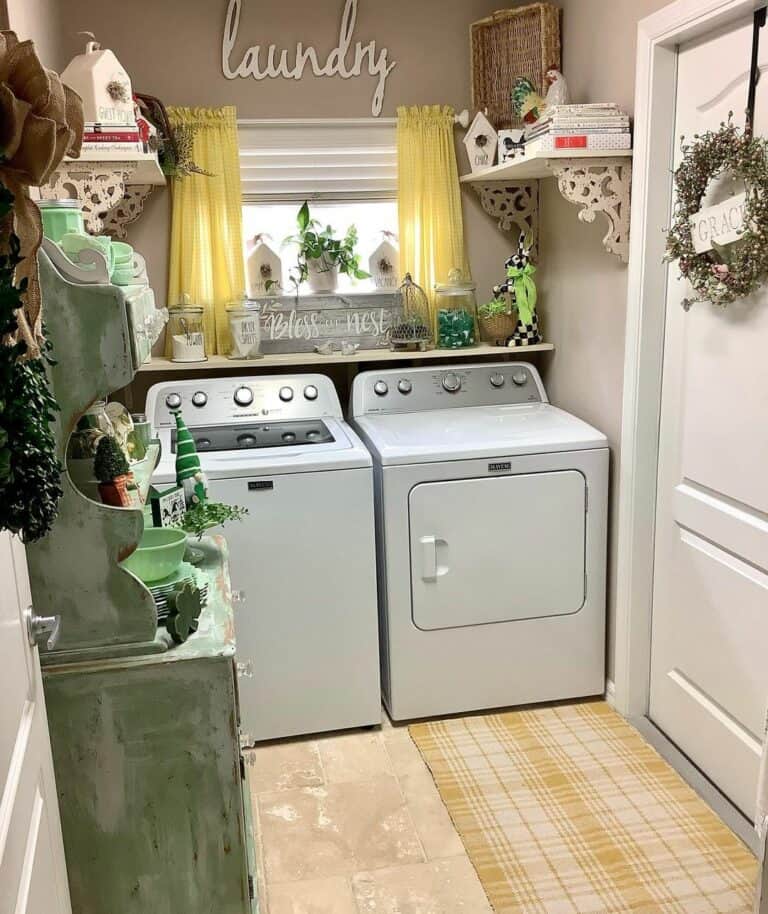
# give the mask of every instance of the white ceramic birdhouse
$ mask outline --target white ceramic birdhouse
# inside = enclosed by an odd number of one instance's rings
[[[498,134],[487,118],[482,112],[478,112],[464,137],[464,142],[467,152],[472,173],[492,166],[495,162],[497,150]]]
[[[102,48],[97,41],[87,41],[85,53],[74,57],[61,75],[62,82],[70,87],[82,97],[85,122],[117,126],[135,126],[133,94],[130,77],[111,50]]]
[[[257,298],[266,294],[277,294],[280,290],[280,285],[282,281],[282,262],[279,256],[264,239],[266,235],[258,234],[248,244],[249,252],[247,258],[248,291],[251,298]]]
[[[369,258],[369,271],[377,289],[393,290],[398,288],[400,284],[399,261],[399,250],[396,244],[396,238],[391,232],[384,232],[384,238]]]

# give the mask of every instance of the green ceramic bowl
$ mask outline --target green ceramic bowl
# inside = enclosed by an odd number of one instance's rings
[[[145,583],[153,583],[169,576],[174,573],[181,563],[186,549],[187,535],[185,531],[173,527],[159,528],[150,527],[145,529],[141,540],[136,550],[123,562],[123,566],[134,574]]]

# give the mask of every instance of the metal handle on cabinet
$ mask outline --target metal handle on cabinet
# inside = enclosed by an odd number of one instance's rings
[[[424,536],[420,538],[422,550],[422,579],[426,581],[435,581],[437,577],[437,546],[435,536]]]
[[[253,678],[254,674],[253,667],[253,662],[249,660],[246,662],[236,662],[236,669],[238,678]]]
[[[246,599],[246,594],[244,590],[233,590],[231,593],[231,597],[233,605],[238,604],[244,603]]]
[[[30,646],[34,647],[39,645],[46,635],[48,636],[45,646],[47,650],[52,650],[59,641],[61,626],[61,619],[60,615],[46,616],[39,616],[34,613],[33,607],[29,605],[24,614],[26,622],[28,639]]]

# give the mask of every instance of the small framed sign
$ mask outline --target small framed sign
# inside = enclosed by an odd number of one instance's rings
[[[182,525],[186,509],[186,503],[183,488],[175,485],[162,491],[151,486],[149,496],[154,527],[178,527]]]

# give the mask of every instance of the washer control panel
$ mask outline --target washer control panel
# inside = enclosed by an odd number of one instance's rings
[[[175,427],[174,412],[180,409],[188,426],[195,426],[240,423],[248,420],[268,418],[291,420],[330,417],[342,418],[342,411],[336,390],[330,378],[325,375],[308,374],[293,376],[288,375],[234,378],[211,378],[167,381],[152,387],[147,396],[146,412],[155,429]]]
[[[388,369],[361,373],[354,380],[352,395],[352,410],[355,417],[370,413],[409,412],[450,408],[456,406],[466,407],[492,405],[510,405],[549,402],[537,369],[529,363],[508,361],[499,363],[443,366],[406,369]]]

